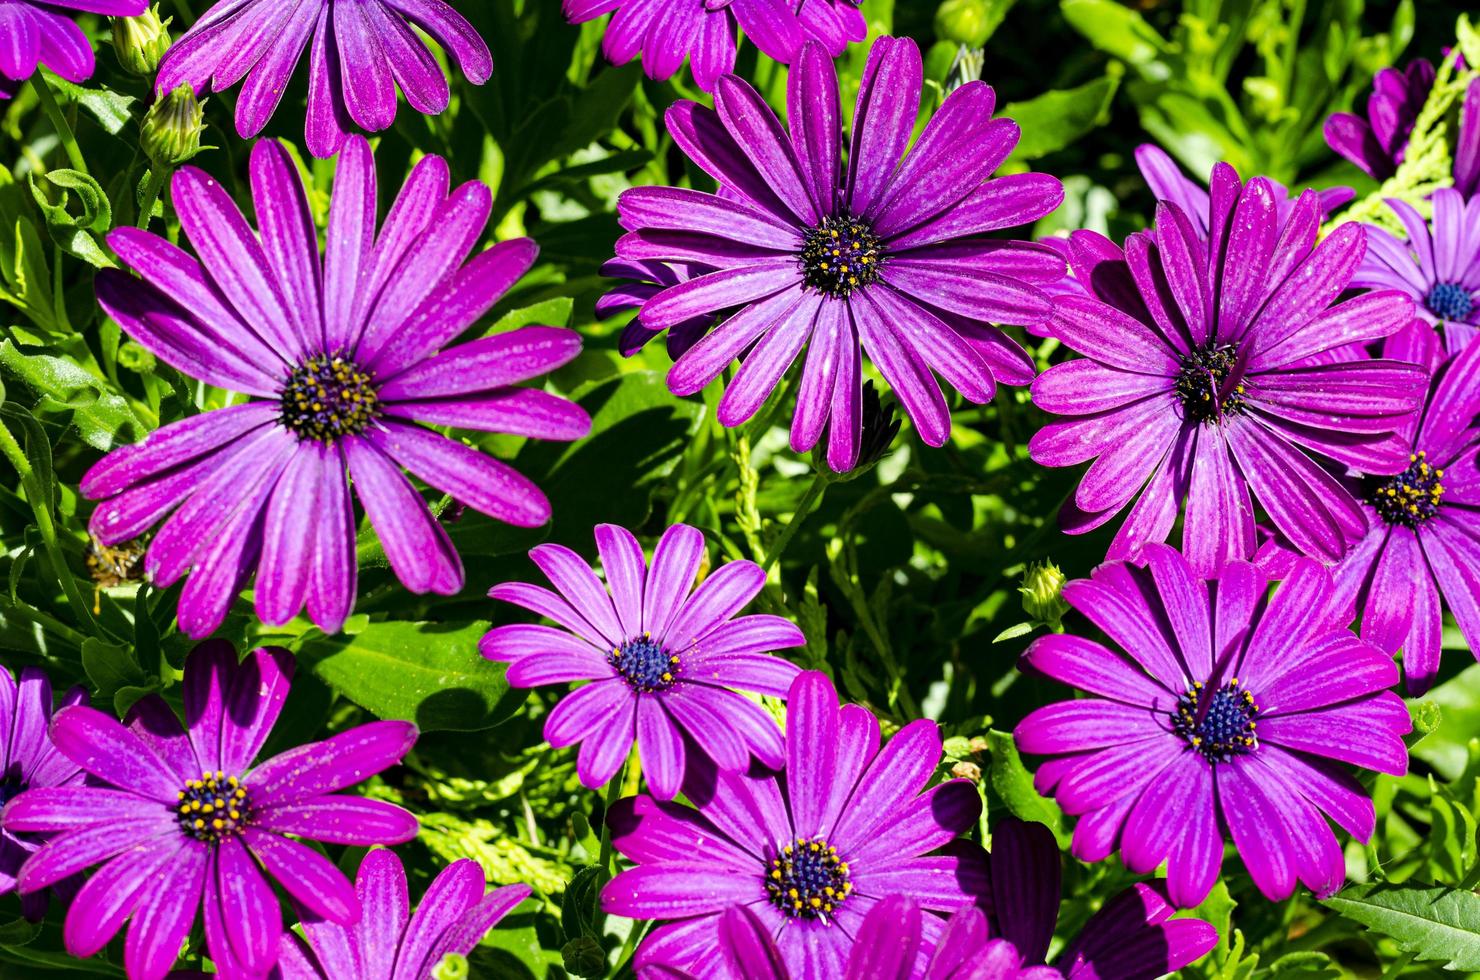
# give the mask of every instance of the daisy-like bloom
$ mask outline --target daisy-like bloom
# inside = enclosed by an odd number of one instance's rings
[[[1476,374],[1480,359],[1480,345],[1474,345],[1438,369],[1424,413],[1406,426],[1403,435],[1410,451],[1408,468],[1396,475],[1353,479],[1369,516],[1370,531],[1334,572],[1339,591],[1360,612],[1362,636],[1390,654],[1402,649],[1406,688],[1411,695],[1421,695],[1434,683],[1441,655],[1442,607],[1450,609],[1472,650],[1480,650],[1480,456],[1480,428],[1474,424],[1480,396]],[[1385,343],[1384,355],[1426,365],[1442,359],[1437,336],[1427,325],[1417,322]]]
[[[562,0],[566,20],[577,25],[611,13],[602,41],[603,54],[614,64],[624,64],[639,56],[647,77],[664,81],[677,73],[687,59],[695,84],[711,92],[719,78],[734,71],[737,49],[735,36],[737,25],[764,55],[786,64],[796,56],[805,36],[794,0]],[[829,13],[810,13],[808,19],[817,24],[831,24],[836,18]],[[805,0],[804,8],[823,1],[831,8],[833,0]]]
[[[491,192],[475,181],[448,193],[449,167],[439,156],[421,159],[376,236],[376,179],[369,143],[356,136],[338,162],[325,251],[321,256],[304,186],[290,157],[277,142],[259,141],[251,154],[251,181],[260,230],[255,234],[223,187],[199,169],[182,167],[172,179],[173,202],[199,261],[159,236],[127,228],[109,234],[112,248],[141,278],[106,269],[97,278],[98,301],[134,340],[193,379],[250,396],[248,401],[181,420],[107,456],[83,476],[82,493],[98,502],[89,527],[104,546],[131,539],[163,520],[145,556],[145,572],[162,587],[190,573],[179,602],[181,630],[200,638],[219,626],[236,592],[256,570],[255,604],[264,623],[283,624],[305,607],[318,627],[334,633],[351,611],[356,589],[355,520],[348,475],[400,581],[413,591],[453,594],[463,586],[463,568],[449,538],[400,467],[469,507],[516,526],[539,526],[549,518],[549,504],[538,488],[507,465],[416,423],[566,440],[584,436],[590,421],[583,409],[539,389],[518,386],[571,360],[581,345],[574,332],[536,325],[440,350],[481,317],[533,262],[538,248],[526,238],[504,242],[469,259],[492,210]]]
[[[219,0],[166,52],[154,86],[161,95],[188,83],[199,96],[208,89],[219,93],[243,82],[236,106],[236,130],[245,139],[259,134],[275,112],[306,48],[310,51],[305,141],[314,157],[330,157],[340,152],[355,126],[374,133],[391,127],[398,109],[397,88],[415,110],[435,116],[447,108],[450,98],[449,82],[417,29],[434,39],[471,84],[480,85],[490,78],[493,63],[487,45],[466,19],[443,0]]]
[[[438,962],[449,953],[467,956],[493,926],[532,892],[527,884],[508,885],[485,894],[485,876],[476,862],[466,859],[455,861],[436,876],[412,915],[404,867],[391,850],[373,849],[359,866],[354,890],[363,913],[356,924],[348,925],[312,916],[301,919],[306,941],[287,931],[281,937],[279,958],[270,980],[420,980],[430,976]]]
[[[716,83],[714,111],[686,101],[668,110],[668,129],[684,152],[722,186],[719,194],[668,187],[631,188],[619,200],[619,218],[628,232],[616,245],[622,260],[697,263],[715,270],[665,288],[646,302],[639,317],[653,333],[711,314],[734,312],[677,360],[667,379],[675,394],[694,394],[716,379],[741,354],[744,360],[718,405],[719,421],[733,427],[753,416],[806,347],[790,441],[796,452],[809,451],[827,431],[827,463],[844,472],[856,463],[860,425],[861,348],[891,385],[926,443],[939,447],[950,435],[950,416],[936,373],[975,404],[991,400],[998,381],[1025,385],[1035,373],[1031,357],[989,321],[1029,324],[1047,319],[1053,306],[1039,286],[1062,278],[1063,259],[1045,246],[985,238],[988,233],[1023,224],[1054,210],[1062,198],[1062,185],[1052,176],[1030,173],[987,179],[1018,142],[1015,122],[990,118],[996,100],[990,87],[974,80],[952,91],[908,153],[922,85],[921,55],[913,40],[882,37],[870,51],[853,121],[851,146],[844,161],[836,68],[819,42],[808,42],[789,78],[789,134],[750,84],[730,75]]]
[[[1206,241],[1209,233],[1210,199],[1208,189],[1188,177],[1165,150],[1153,144],[1140,144],[1135,151],[1135,159],[1141,175],[1157,199],[1176,203],[1192,223],[1200,236]],[[1335,187],[1316,191],[1323,217],[1327,217],[1354,198],[1355,190],[1349,187]],[[1282,223],[1287,220],[1298,199],[1290,195],[1289,188],[1265,177],[1275,203],[1278,220]]]
[[[53,696],[49,678],[39,668],[27,667],[20,672],[19,683],[8,670],[0,667],[0,808],[19,794],[31,788],[73,786],[80,784],[85,776],[79,767],[55,748],[46,735],[53,710]],[[0,817],[0,896],[15,891],[18,872],[24,861],[38,849],[44,838],[37,835],[17,832]],[[28,920],[40,920],[48,903],[44,891],[21,895],[22,912]],[[87,693],[82,687],[74,687],[62,698],[61,707],[87,703]],[[80,881],[59,881],[57,890],[70,898]]]
[[[1426,59],[1417,59],[1401,71],[1390,66],[1376,73],[1366,107],[1366,118],[1350,113],[1335,113],[1327,119],[1323,129],[1329,148],[1380,182],[1392,177],[1403,160],[1409,139],[1417,119],[1432,89],[1436,76],[1434,65]]]
[[[1378,474],[1402,471],[1408,452],[1394,432],[1421,401],[1426,374],[1414,365],[1369,358],[1351,344],[1388,337],[1412,320],[1412,301],[1396,290],[1373,292],[1331,306],[1351,282],[1365,251],[1363,230],[1348,223],[1315,245],[1321,212],[1317,196],[1307,190],[1282,223],[1271,184],[1258,176],[1243,185],[1231,167],[1220,163],[1214,171],[1209,204],[1213,233],[1205,243],[1177,203],[1160,202],[1155,228],[1129,236],[1123,249],[1093,232],[1077,232],[1070,241],[1074,275],[1094,296],[1059,296],[1051,331],[1082,358],[1054,365],[1033,383],[1033,398],[1042,410],[1071,418],[1046,425],[1029,443],[1033,459],[1048,466],[1068,466],[1094,460],[1060,517],[1068,533],[1083,533],[1130,507],[1108,557],[1132,558],[1145,543],[1166,540],[1186,499],[1183,546],[1194,567],[1210,575],[1226,560],[1246,558],[1255,552],[1254,500],[1262,506],[1273,525],[1305,554],[1336,561],[1366,532],[1366,520],[1351,494],[1311,456],[1324,457]]]
[[[1163,544],[1146,547],[1147,569],[1113,561],[1065,587],[1063,597],[1125,652],[1070,634],[1041,637],[1024,653],[1024,665],[1089,695],[1036,709],[1014,731],[1020,751],[1052,757],[1037,770],[1035,785],[1078,819],[1072,849],[1084,861],[1100,861],[1118,847],[1129,870],[1144,875],[1165,861],[1170,900],[1183,908],[1202,901],[1218,877],[1227,829],[1258,889],[1273,902],[1290,896],[1298,880],[1322,897],[1341,887],[1345,872],[1341,847],[1326,818],[1363,841],[1374,831],[1374,807],[1343,763],[1400,776],[1408,767],[1403,735],[1412,729],[1404,701],[1389,690],[1399,677],[1391,656],[1349,632],[1350,611],[1323,565],[1303,558],[1272,597],[1266,576],[1250,563],[1230,562],[1211,589],[1179,553]]]
[[[893,894],[909,898],[928,910],[949,912],[983,901],[988,888],[984,851],[957,837],[975,823],[981,807],[977,790],[968,780],[951,780],[926,790],[940,759],[941,741],[936,723],[921,719],[904,726],[881,750],[878,720],[856,704],[839,707],[832,683],[820,672],[803,672],[791,686],[788,708],[785,772],[692,772],[684,790],[693,807],[638,796],[617,802],[609,818],[615,849],[638,866],[619,873],[601,892],[606,912],[633,918],[669,920],[650,934],[636,953],[637,970],[661,965],[707,978],[742,978],[726,962],[719,935],[723,913],[732,906],[747,906],[764,925],[793,979],[826,980],[842,976],[867,912]],[[943,918],[925,915],[921,934],[933,942],[945,927]]]
[[[713,270],[705,266],[680,263],[669,264],[653,261],[628,261],[621,259],[610,259],[600,269],[601,276],[624,280],[598,299],[594,307],[598,320],[605,320],[625,312],[641,309],[646,302],[663,290]],[[633,317],[624,328],[618,339],[618,348],[623,356],[632,356],[659,334],[665,335],[667,354],[676,361],[705,335],[717,320],[713,313],[705,313],[660,331],[648,329],[638,317]]]
[[[360,920],[361,908],[352,886],[329,859],[284,835],[331,844],[362,846],[405,842],[417,834],[417,819],[400,807],[339,792],[397,763],[414,744],[417,728],[405,722],[376,721],[254,764],[287,697],[294,660],[288,651],[272,647],[253,650],[241,664],[229,643],[213,641],[196,648],[187,659],[183,683],[185,726],[157,694],[137,702],[126,725],[99,710],[75,705],[57,711],[49,733],[58,750],[92,777],[96,785],[28,789],[8,804],[1,817],[11,829],[56,834],[21,867],[19,889],[29,893],[99,864],[68,909],[63,938],[70,954],[87,958],[102,949],[131,917],[123,958],[130,979],[157,980],[169,972],[200,911],[210,957],[224,976],[261,976],[274,964],[283,930],[280,907],[269,877],[312,914],[346,926]]]
[[[1405,241],[1376,226],[1367,226],[1368,253],[1352,285],[1400,290],[1415,301],[1417,315],[1430,324],[1441,325],[1450,354],[1466,347],[1480,327],[1480,196],[1467,202],[1455,188],[1441,188],[1432,194],[1433,212],[1432,227],[1409,203],[1394,198],[1386,201],[1408,232]]]
[[[992,916],[973,906],[953,913],[935,941],[921,941],[928,918],[910,898],[896,895],[875,904],[864,918],[852,946],[844,976],[853,980],[1050,980],[1066,977],[1080,979],[1150,980],[1174,972],[1200,958],[1215,946],[1219,937],[1211,925],[1199,919],[1170,919],[1175,910],[1159,885],[1137,884],[1113,897],[1092,916],[1051,965],[1044,965],[1059,912],[1061,868],[1058,849],[1052,834],[1042,825],[1009,818],[995,828],[991,857]],[[794,980],[816,974],[790,971],[764,923],[750,908],[734,905],[721,919],[719,935],[731,971],[748,980]],[[658,965],[643,973],[640,980],[687,979],[691,975]]]
[[[783,740],[773,716],[733,688],[784,699],[800,668],[769,652],[806,642],[797,626],[776,615],[735,616],[764,588],[766,573],[752,561],[729,561],[693,588],[705,560],[704,536],[698,529],[679,524],[665,530],[648,564],[636,538],[624,528],[601,524],[594,530],[606,585],[574,551],[558,545],[538,545],[529,555],[558,591],[518,582],[498,585],[488,595],[548,617],[562,628],[523,624],[497,627],[484,635],[479,647],[487,659],[509,663],[507,681],[516,688],[589,681],[562,701],[546,718],[544,737],[557,748],[581,742],[576,766],[584,786],[598,788],[617,775],[636,742],[647,785],[655,797],[672,800],[689,774],[715,766],[730,773],[746,771],[753,758],[775,769],[785,760]]]
[[[120,16],[139,16],[147,10],[148,0],[0,0],[0,100],[9,98],[43,65],[62,78],[74,82],[86,81],[93,73],[96,61],[89,40],[72,18],[78,11]]]

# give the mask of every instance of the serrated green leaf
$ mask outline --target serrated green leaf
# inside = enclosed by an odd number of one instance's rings
[[[1445,886],[1363,884],[1351,886],[1324,902],[1327,907],[1373,931],[1392,938],[1399,948],[1425,961],[1444,961],[1445,970],[1480,971],[1480,894]]]
[[[423,730],[475,731],[492,727],[507,719],[525,700],[527,691],[510,688],[504,677],[504,666],[487,661],[478,653],[478,640],[489,627],[488,622],[449,624],[391,621],[370,623],[354,637],[313,635],[302,641],[297,650],[300,662],[336,692],[381,718],[413,721]]]
[[[579,868],[561,896],[561,926],[567,941],[582,937],[599,938],[598,927],[600,913],[599,894],[609,877],[604,868],[596,865]]]
[[[65,415],[65,419],[76,426],[84,441],[98,450],[108,450],[117,444],[138,442],[148,430],[122,397],[112,392],[104,381],[78,365],[71,359],[48,352],[56,348],[27,348],[24,352],[8,340],[0,341],[0,370],[17,378],[38,397],[35,410],[38,415]]]
[[[99,244],[94,233],[104,233],[111,225],[111,206],[100,185],[91,177],[74,170],[50,171],[44,178],[60,191],[60,201],[54,204],[32,175],[30,179],[31,191],[37,205],[42,211],[50,238],[64,251],[98,268],[114,267],[115,263]],[[75,195],[82,213],[74,216],[68,208]]]
[[[139,102],[134,97],[105,88],[90,88],[78,85],[48,72],[46,82],[57,94],[59,99],[76,103],[98,122],[109,134],[118,135],[131,120],[133,107]]]

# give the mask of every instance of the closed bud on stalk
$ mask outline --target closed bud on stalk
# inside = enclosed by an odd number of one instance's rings
[[[1062,597],[1062,592],[1066,579],[1062,571],[1050,561],[1030,565],[1024,574],[1023,583],[1019,590],[1023,597],[1022,604],[1025,612],[1035,620],[1056,627],[1069,607]]]
[[[121,66],[128,73],[140,76],[154,76],[159,64],[172,42],[167,28],[172,19],[160,19],[157,4],[136,17],[112,17],[112,36],[116,55]]]
[[[203,115],[203,103],[197,99],[190,85],[183,84],[159,100],[151,107],[141,127],[141,148],[154,166],[160,169],[171,169],[193,158],[201,150],[201,135],[204,128]]]
[[[446,953],[432,969],[432,980],[466,980],[470,975],[470,966],[465,956],[457,953]]]

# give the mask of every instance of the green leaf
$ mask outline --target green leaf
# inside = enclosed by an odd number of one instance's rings
[[[1150,80],[1158,81],[1168,78],[1171,71],[1159,61],[1168,49],[1167,41],[1137,12],[1113,0],[1062,0],[1061,10],[1068,23],[1100,50],[1134,65]]]
[[[75,170],[52,170],[42,178],[60,191],[60,202],[54,204],[32,175],[29,181],[32,195],[43,213],[48,231],[54,242],[66,252],[99,268],[113,267],[115,263],[98,243],[95,234],[104,234],[110,229],[112,220],[111,204],[101,186],[90,176]],[[74,216],[68,209],[74,195],[80,208],[80,214]]]
[[[1430,801],[1431,825],[1429,836],[1429,861],[1437,880],[1458,884],[1475,862],[1476,833],[1477,827],[1475,818],[1465,806],[1454,798],[1445,787],[1435,785],[1431,777],[1432,794]]]
[[[572,297],[562,296],[542,301],[510,312],[502,316],[486,333],[490,336],[506,332],[521,327],[535,324],[559,327],[568,326],[574,303]]]
[[[1339,980],[1343,975],[1341,971],[1335,968],[1329,956],[1323,952],[1307,951],[1286,954],[1273,962],[1269,968],[1273,977],[1298,977],[1302,980]]]
[[[609,878],[605,869],[597,865],[590,865],[579,869],[564,890],[561,901],[561,926],[567,941],[583,937],[599,938],[598,924],[600,915],[599,892]]]
[[[118,135],[132,118],[132,109],[138,102],[136,98],[104,88],[86,88],[63,79],[49,72],[46,76],[46,82],[62,99],[76,103],[89,113],[109,134]]]
[[[504,666],[487,661],[478,652],[478,640],[489,627],[487,622],[450,624],[392,621],[371,623],[354,636],[313,635],[298,646],[299,662],[337,693],[384,719],[413,721],[423,730],[473,731],[492,727],[507,719],[525,701],[526,691],[511,689],[504,678]]]
[[[82,660],[83,668],[93,685],[100,700],[111,701],[116,693],[123,688],[133,686],[143,687],[148,685],[149,679],[135,659],[131,648],[124,645],[110,644],[96,638],[87,638],[82,645]]]
[[[1480,971],[1480,894],[1444,886],[1365,884],[1350,886],[1323,904],[1342,915],[1394,940],[1399,948],[1425,961],[1445,961],[1444,970]]]
[[[65,357],[49,353],[53,348],[34,348],[23,351],[7,340],[0,342],[0,370],[19,379],[37,396],[36,413],[40,415],[66,415],[65,420],[75,425],[85,442],[97,449],[106,451],[117,444],[138,442],[148,431],[122,397],[112,392],[104,381]]]
[[[1010,159],[1022,161],[1033,160],[1071,145],[1093,129],[1108,121],[1110,107],[1119,84],[1122,69],[1112,62],[1105,76],[1072,89],[1050,91],[1027,101],[1007,104],[1002,113],[1017,122],[1021,129],[1021,138]]]
[[[987,736],[991,761],[989,781],[992,789],[1012,814],[1022,820],[1043,823],[1055,833],[1061,847],[1068,845],[1062,823],[1062,815],[1057,805],[1038,794],[1034,787],[1032,774],[1024,767],[1011,733],[990,729]]]

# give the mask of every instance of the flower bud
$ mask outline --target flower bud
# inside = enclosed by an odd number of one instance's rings
[[[112,34],[115,51],[121,67],[130,74],[141,76],[153,76],[166,51],[170,48],[172,42],[167,28],[172,19],[160,20],[157,4],[136,17],[112,17]]]
[[[945,0],[937,10],[934,21],[935,34],[939,39],[976,48],[982,47],[1001,18],[1000,14],[992,17],[987,0]]]
[[[465,956],[454,952],[451,952],[443,955],[433,968],[431,974],[432,980],[466,980],[470,975],[470,969],[468,961]]]
[[[160,98],[150,109],[141,126],[141,148],[154,166],[160,169],[172,169],[194,157],[201,150],[201,135],[204,129],[203,105],[196,97],[190,85],[182,84],[169,94]]]
[[[1061,570],[1050,561],[1030,565],[1024,574],[1023,583],[1019,590],[1023,597],[1022,604],[1026,613],[1036,621],[1057,627],[1068,606],[1061,596],[1066,579]]]

